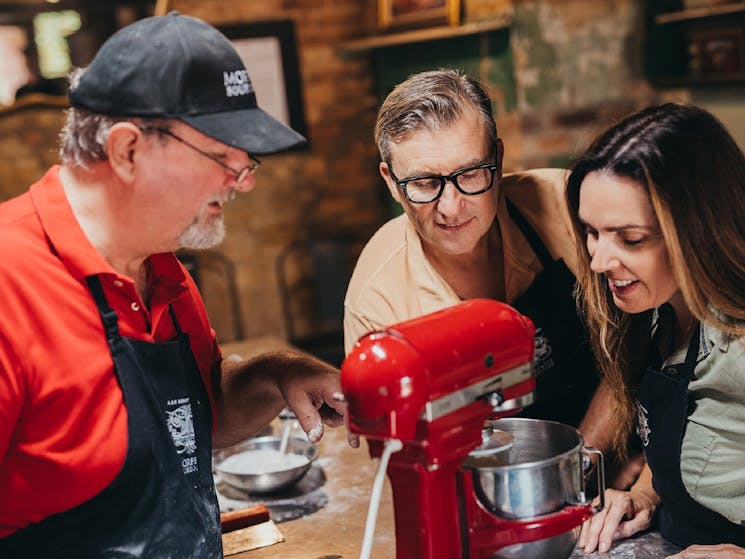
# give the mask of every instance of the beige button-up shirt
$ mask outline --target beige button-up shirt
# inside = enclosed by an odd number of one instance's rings
[[[370,331],[436,311],[460,302],[459,297],[433,267],[424,254],[419,236],[404,214],[384,224],[370,240],[360,255],[346,293],[344,322],[345,340],[345,352],[349,352],[358,338]],[[505,284],[508,304],[524,293],[542,269],[541,263],[520,230],[508,214],[505,196],[514,204],[540,238],[554,259],[562,258],[570,269],[575,272],[576,250],[570,233],[571,226],[564,199],[566,170],[561,169],[541,169],[504,176],[499,185],[500,191],[496,220],[499,227],[503,244]]]

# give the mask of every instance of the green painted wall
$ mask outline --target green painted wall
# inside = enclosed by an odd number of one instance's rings
[[[509,30],[500,30],[483,34],[383,48],[373,52],[373,65],[375,76],[375,92],[381,102],[393,87],[414,73],[441,68],[461,69],[471,76],[477,78],[489,88],[492,98],[504,99],[502,107],[494,106],[496,113],[514,110],[516,106],[516,88],[514,78],[513,58],[510,46]],[[500,90],[499,95],[495,95],[496,88]],[[485,59],[488,63],[482,64]]]

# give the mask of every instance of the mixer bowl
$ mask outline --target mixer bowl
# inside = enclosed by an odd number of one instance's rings
[[[515,441],[507,450],[489,455],[469,455],[463,466],[472,470],[474,488],[481,503],[493,513],[505,519],[520,519],[531,518],[556,512],[571,504],[585,504],[583,470],[583,440],[581,434],[571,426],[551,421],[519,418],[506,418],[489,422],[493,429],[510,433]]]
[[[489,427],[498,432],[493,436],[498,442],[505,439],[504,431],[513,436],[512,446],[495,445],[497,452],[487,453],[482,449],[489,448],[488,435],[484,444],[467,458],[463,466],[472,471],[474,489],[480,502],[494,514],[509,520],[532,519],[560,511],[569,505],[588,505],[585,495],[583,455],[591,450],[584,447],[582,435],[571,426],[551,421],[519,418],[506,418],[489,422]],[[565,559],[571,555],[576,545],[581,529],[581,525],[555,536],[500,548],[491,555],[490,559]]]

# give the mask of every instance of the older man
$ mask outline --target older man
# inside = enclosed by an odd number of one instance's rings
[[[0,521],[0,557],[86,557],[221,558],[219,513],[211,473],[211,450],[250,436],[287,405],[294,410],[312,442],[323,435],[322,419],[335,426],[342,423],[338,371],[307,356],[279,352],[236,364],[224,364],[198,291],[172,250],[213,246],[223,238],[223,205],[237,194],[252,190],[259,156],[301,144],[303,138],[259,109],[250,79],[236,51],[222,34],[202,21],[173,13],[140,21],[111,36],[89,67],[72,79],[68,120],[62,139],[62,165],[53,168],[26,193],[0,206],[0,249],[4,264],[0,270]]]
[[[344,325],[347,352],[362,334],[473,298],[490,298],[507,302],[531,318],[536,326],[536,348],[537,402],[525,410],[525,415],[579,425],[585,416],[599,381],[584,327],[573,300],[575,249],[570,232],[570,220],[563,201],[564,172],[560,170],[542,170],[502,177],[503,143],[499,138],[488,95],[479,83],[456,71],[440,70],[415,74],[394,88],[380,108],[375,133],[381,159],[379,171],[394,199],[402,205],[405,213],[384,225],[369,242],[358,261],[346,295]],[[607,421],[604,389],[583,424],[583,432],[595,446],[609,447],[611,422]]]

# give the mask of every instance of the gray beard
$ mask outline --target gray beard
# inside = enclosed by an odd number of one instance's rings
[[[195,222],[185,229],[179,237],[179,244],[181,248],[192,249],[205,249],[213,247],[219,244],[225,238],[225,228],[223,216],[219,216],[211,219],[205,223]]]

